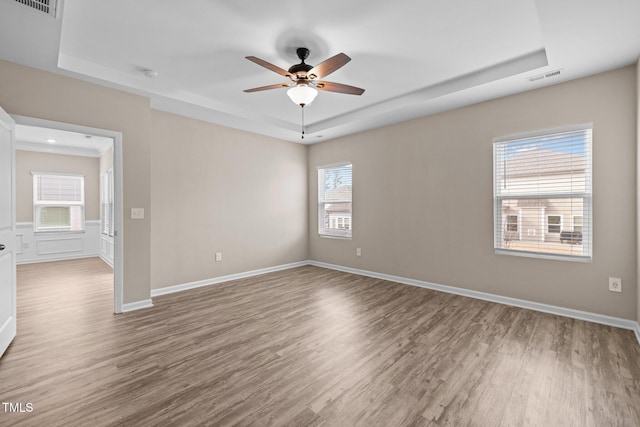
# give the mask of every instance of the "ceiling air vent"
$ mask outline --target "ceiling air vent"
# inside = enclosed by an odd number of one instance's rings
[[[534,76],[528,77],[528,80],[532,82],[548,78],[557,76],[561,74],[562,69],[558,69],[558,70],[551,71],[541,74]]]
[[[36,11],[55,17],[56,15],[56,0],[15,0],[15,2],[23,5]]]

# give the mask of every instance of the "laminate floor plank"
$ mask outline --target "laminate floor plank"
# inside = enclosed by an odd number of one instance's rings
[[[113,315],[112,270],[97,258],[18,266],[18,335],[0,361],[0,402],[32,403],[31,413],[5,413],[0,406],[0,426],[228,426],[595,426],[640,426],[640,347],[630,331],[310,266],[243,279],[154,298],[154,307],[120,315]]]

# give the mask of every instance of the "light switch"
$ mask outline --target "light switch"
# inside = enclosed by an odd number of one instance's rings
[[[144,219],[144,208],[131,208],[131,219]]]

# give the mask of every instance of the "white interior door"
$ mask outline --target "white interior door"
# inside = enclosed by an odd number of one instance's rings
[[[5,111],[0,108],[0,358],[16,335],[16,246],[15,223],[15,180],[14,121]]]

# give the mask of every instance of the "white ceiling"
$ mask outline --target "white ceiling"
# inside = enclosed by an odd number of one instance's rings
[[[304,108],[308,144],[580,77],[635,63],[640,53],[640,0],[395,0],[326,0],[320,3],[302,0],[185,0],[181,1],[125,0],[60,0],[57,20],[33,11],[11,0],[0,0],[0,58],[149,96],[154,108],[300,143],[300,108],[289,100],[284,89],[244,94],[243,89],[285,82],[285,78],[245,59],[251,54],[285,69],[298,62],[294,49],[307,46],[312,52],[306,62],[313,65],[344,51],[353,60],[324,80],[366,88],[362,96],[320,92],[314,103]],[[530,77],[561,69],[561,75],[531,82]],[[145,68],[158,72],[156,79],[144,75]]]
[[[20,150],[83,156],[88,157],[99,157],[110,149],[113,145],[113,140],[110,138],[75,132],[32,126],[18,124],[15,129],[16,149]]]

